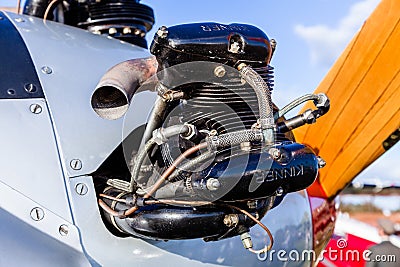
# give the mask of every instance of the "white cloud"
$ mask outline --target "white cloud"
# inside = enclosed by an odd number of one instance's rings
[[[335,27],[331,27],[322,24],[309,26],[305,26],[301,24],[295,25],[294,30],[296,34],[305,39],[310,49],[311,62],[316,65],[321,66],[330,66],[340,54],[356,32],[361,26],[375,8],[380,1],[381,0],[363,0],[353,5],[346,16],[340,20]]]

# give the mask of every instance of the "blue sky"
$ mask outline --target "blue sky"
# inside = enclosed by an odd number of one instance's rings
[[[269,0],[254,0],[250,1],[228,0],[201,0],[197,1],[179,0],[144,0],[140,2],[150,6],[154,9],[156,17],[156,24],[147,37],[150,43],[156,29],[162,25],[169,26],[182,23],[212,21],[223,23],[241,22],[255,25],[264,30],[269,37],[277,39],[278,45],[272,63],[275,68],[275,89],[273,93],[273,99],[278,106],[282,106],[295,97],[314,90],[364,21],[378,4],[380,0],[304,0],[300,1],[286,0],[275,1]],[[379,178],[386,180],[397,180],[400,185],[400,145],[397,145],[368,168],[357,179],[364,180]],[[0,0],[1,6],[14,6],[17,0]]]

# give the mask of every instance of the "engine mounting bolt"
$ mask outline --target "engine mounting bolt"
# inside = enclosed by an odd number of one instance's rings
[[[276,160],[280,159],[282,154],[280,150],[276,148],[272,148],[269,150],[269,154]]]
[[[70,161],[70,167],[74,170],[80,170],[82,167],[82,162],[78,159],[74,159]]]
[[[276,196],[282,196],[284,193],[284,191],[282,187],[279,187],[276,191],[276,193],[275,191]]]
[[[77,185],[76,183],[75,190],[78,195],[83,195],[87,194],[88,190],[88,186],[87,188],[86,184],[82,183],[78,183]]]
[[[318,167],[321,168],[325,167],[327,163],[326,162],[324,159],[319,156],[317,158],[318,163]]]
[[[161,38],[166,38],[168,34],[168,28],[165,26],[161,26],[156,33],[158,37],[159,36]]]
[[[42,111],[42,107],[38,104],[34,104],[30,105],[30,111],[34,114],[40,114]]]
[[[67,225],[63,224],[59,227],[59,232],[61,236],[65,236],[68,235],[69,229],[69,227]]]
[[[207,189],[211,191],[215,191],[219,189],[221,186],[221,184],[219,180],[214,178],[211,178],[207,180],[206,185]]]
[[[222,78],[224,75],[225,77],[226,71],[224,67],[220,65],[221,66],[217,66],[214,70],[214,75],[217,77]]]
[[[47,66],[43,66],[41,69],[41,71],[45,74],[51,74],[52,73],[52,69],[51,68]]]
[[[30,213],[31,218],[35,221],[39,221],[43,219],[45,214],[44,213],[43,209],[39,207],[36,207],[32,209]]]
[[[224,224],[228,227],[234,227],[238,224],[239,220],[239,218],[237,214],[227,214],[229,215],[225,215],[224,220],[223,219]]]
[[[252,248],[253,246],[250,234],[247,232],[246,232],[242,234],[241,233],[240,237],[242,241],[244,248],[247,249]]]

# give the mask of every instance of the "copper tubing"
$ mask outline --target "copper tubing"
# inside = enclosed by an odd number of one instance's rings
[[[274,239],[271,232],[270,231],[267,226],[264,225],[261,221],[256,218],[250,213],[243,209],[239,208],[235,206],[229,205],[223,205],[234,209],[235,209],[241,212],[247,216],[255,222],[263,229],[267,232],[268,235],[270,240],[270,244],[264,248],[260,250],[255,250],[251,248],[248,249],[249,251],[257,254],[261,253],[265,253],[271,249],[273,245],[274,241]]]
[[[101,208],[109,214],[113,216],[118,217],[120,214],[116,211],[109,207],[105,202],[100,199],[98,199],[98,203]]]
[[[46,21],[48,16],[51,11],[53,11],[53,5],[54,5],[60,1],[61,0],[52,0],[48,6],[47,7],[44,14],[43,19],[45,21]]]
[[[157,181],[152,187],[150,191],[145,194],[144,197],[145,199],[151,197],[158,189],[168,178],[182,161],[192,154],[202,149],[207,148],[207,143],[201,143],[187,150],[178,157],[172,164],[160,177]],[[100,207],[108,213],[113,216],[117,216],[117,217],[121,215],[116,211],[112,209],[105,203],[100,199],[98,201]],[[128,216],[132,214],[138,210],[139,208],[138,206],[134,206],[124,212],[123,216]]]
[[[193,147],[187,150],[178,157],[172,164],[161,176],[153,186],[150,191],[145,194],[144,197],[145,199],[148,198],[154,194],[158,189],[168,178],[182,161],[192,154],[198,151],[207,147],[207,143],[200,143],[200,144]],[[135,206],[125,211],[124,216],[128,216],[132,214],[137,211],[139,207]]]

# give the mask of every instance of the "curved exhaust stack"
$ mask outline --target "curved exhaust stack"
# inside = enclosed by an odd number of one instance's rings
[[[153,56],[146,58],[136,59],[125,61],[116,65],[107,71],[96,87],[91,99],[91,104],[94,111],[102,118],[112,120],[122,117],[127,111],[132,97],[139,87],[147,80],[157,72],[158,65],[155,57]]]

